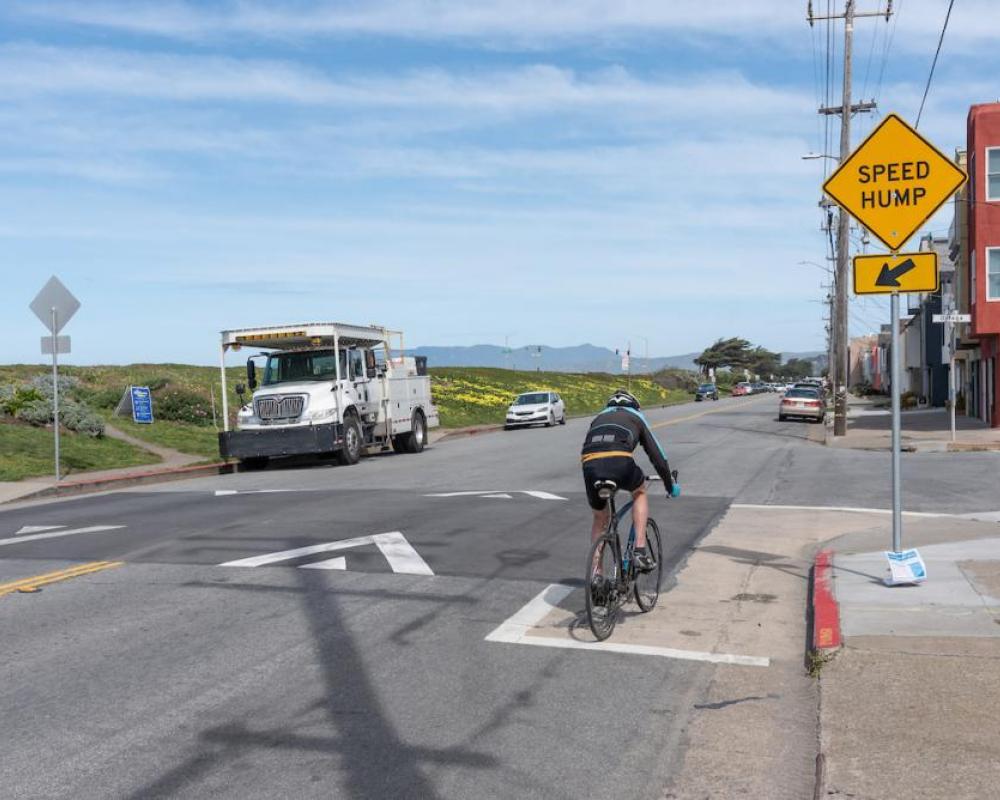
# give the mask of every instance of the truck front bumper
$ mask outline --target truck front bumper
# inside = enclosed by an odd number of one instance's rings
[[[271,428],[224,432],[219,434],[219,448],[222,457],[239,459],[316,454],[335,452],[341,448],[343,440],[343,426],[339,423],[284,428]]]

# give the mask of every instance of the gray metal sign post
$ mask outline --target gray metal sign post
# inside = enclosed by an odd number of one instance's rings
[[[901,443],[900,360],[899,349],[900,345],[899,326],[899,292],[892,292],[890,305],[891,329],[890,377],[891,389],[891,469],[892,491],[892,546],[894,554],[902,551],[901,542],[902,527],[901,516],[901,478],[900,474],[901,460]]]
[[[60,468],[59,409],[58,370],[58,352],[69,353],[69,338],[58,335],[63,326],[68,322],[80,307],[80,303],[54,275],[33,300],[29,307],[46,327],[51,331],[51,337],[44,337],[42,341],[42,353],[51,352],[52,358],[54,448],[55,464],[55,478],[57,482],[61,479]]]

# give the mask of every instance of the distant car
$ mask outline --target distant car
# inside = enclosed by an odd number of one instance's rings
[[[819,393],[821,397],[825,395],[825,390],[821,382],[812,380],[804,380],[794,384],[793,388],[797,389],[801,388],[806,389],[814,389]]]
[[[524,393],[518,396],[507,410],[505,425],[506,430],[517,427],[543,424],[547,426],[553,426],[557,424],[566,425],[565,405],[558,393],[543,391]]]
[[[719,395],[718,390],[715,384],[708,383],[706,384],[699,385],[695,393],[695,401],[701,401],[710,399],[715,401],[719,400]]]
[[[783,421],[790,417],[798,417],[811,419],[815,422],[822,422],[825,416],[825,404],[820,391],[814,387],[802,387],[798,386],[787,391],[780,399],[778,417],[779,421]]]
[[[753,390],[750,384],[745,382],[741,382],[732,387],[731,394],[733,396],[743,396],[752,394]]]

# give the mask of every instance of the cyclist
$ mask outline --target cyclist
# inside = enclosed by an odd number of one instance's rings
[[[667,459],[643,414],[637,399],[625,389],[618,389],[608,401],[607,406],[592,422],[583,445],[581,460],[588,501],[593,511],[592,542],[604,534],[609,522],[608,500],[600,498],[594,484],[602,480],[613,480],[620,489],[631,492],[633,497],[632,519],[636,532],[636,548],[634,552],[634,562],[638,570],[648,572],[656,566],[646,551],[646,527],[648,516],[645,473],[633,459],[633,451],[641,444],[670,496],[673,491],[673,479]]]

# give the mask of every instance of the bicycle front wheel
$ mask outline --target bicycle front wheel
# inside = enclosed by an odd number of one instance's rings
[[[587,563],[585,592],[587,616],[590,629],[598,640],[607,639],[615,628],[618,604],[616,599],[619,576],[619,565],[615,546],[609,537],[603,537],[593,542]]]
[[[662,547],[658,527],[654,520],[648,518],[646,530],[647,552],[655,564],[650,572],[637,572],[635,580],[634,591],[635,599],[640,609],[644,612],[648,612],[655,606],[658,599],[663,566],[662,561]]]

